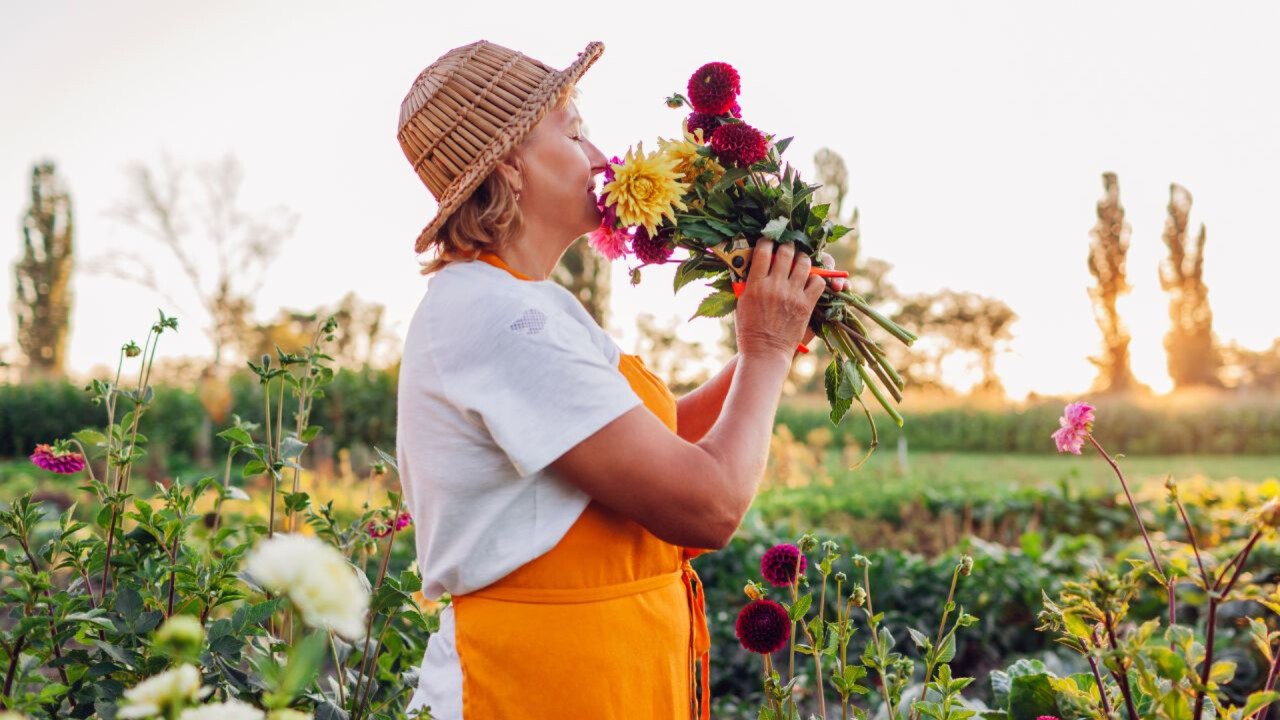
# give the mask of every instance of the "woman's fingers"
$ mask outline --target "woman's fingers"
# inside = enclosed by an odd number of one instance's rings
[[[803,283],[807,280],[812,263],[810,256],[806,252],[795,253],[794,261],[792,265],[790,276],[793,280]],[[789,243],[788,245],[795,246]]]
[[[761,237],[757,242],[753,249],[751,265],[752,275],[758,273],[761,278],[768,275],[772,265],[773,257],[773,241],[766,237]]]

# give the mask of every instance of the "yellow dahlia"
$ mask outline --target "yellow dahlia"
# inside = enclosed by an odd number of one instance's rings
[[[703,146],[702,129],[697,127],[692,134],[688,131],[687,120],[682,123],[684,139],[680,140],[668,140],[660,138],[659,143],[662,152],[675,161],[676,169],[685,183],[692,184],[700,174],[708,171],[712,173],[711,184],[717,182],[723,176],[725,169],[714,158],[698,154],[698,149]]]
[[[638,143],[634,152],[629,149],[621,165],[612,165],[616,176],[601,189],[607,195],[606,204],[615,207],[619,222],[626,226],[644,226],[651,235],[657,235],[657,228],[664,216],[675,222],[674,210],[688,210],[682,198],[688,187],[675,167],[676,161],[660,151],[644,154],[642,143]]]

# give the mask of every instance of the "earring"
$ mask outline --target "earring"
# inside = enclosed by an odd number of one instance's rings
[[[515,199],[519,202],[521,195],[521,189],[516,189],[514,192]]]

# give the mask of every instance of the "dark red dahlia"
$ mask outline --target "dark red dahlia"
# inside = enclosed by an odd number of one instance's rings
[[[710,141],[711,150],[722,161],[740,167],[747,167],[766,158],[768,153],[767,143],[762,133],[750,125],[741,122],[722,125],[713,132]]]
[[[722,62],[711,62],[700,67],[691,76],[688,82],[688,92],[690,101],[696,111],[718,115],[724,114],[731,106],[740,92],[740,78],[734,67]]]
[[[719,120],[715,115],[694,111],[688,116],[687,123],[687,127],[689,132],[696,135],[696,129],[701,128],[704,143],[708,141],[716,128],[720,125]]]
[[[83,470],[86,463],[83,455],[79,452],[64,450],[45,443],[39,443],[30,457],[32,462],[43,469],[60,474],[72,474]]]
[[[778,544],[766,551],[761,561],[761,572],[766,581],[776,587],[783,587],[792,585],[796,577],[797,559],[799,563],[799,572],[803,574],[807,565],[807,558],[802,554],[797,546],[792,544]]]
[[[735,625],[735,633],[741,644],[747,650],[760,654],[766,654],[774,652],[785,646],[790,638],[790,619],[785,609],[777,602],[766,599],[759,599],[751,602],[739,613]]]
[[[670,231],[661,231],[652,238],[644,226],[638,226],[632,241],[632,250],[638,259],[647,264],[661,264],[666,262],[673,253],[674,248],[669,245]]]

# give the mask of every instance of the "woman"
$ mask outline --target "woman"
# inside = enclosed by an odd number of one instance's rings
[[[709,717],[707,667],[709,645],[700,583],[688,559],[726,545],[750,504],[763,472],[780,392],[798,344],[813,339],[806,325],[825,282],[809,275],[810,259],[791,245],[759,241],[736,313],[739,354],[708,383],[678,400],[635,354],[623,353],[568,290],[547,279],[569,245],[602,221],[593,187],[608,161],[582,133],[573,85],[604,49],[595,41],[566,69],[560,70],[483,40],[449,51],[420,74],[401,106],[399,141],[414,169],[438,201],[439,211],[417,240],[416,251],[437,251],[422,273],[434,275],[407,331],[399,381],[397,447],[401,483],[415,520],[417,557],[427,598],[452,595],[428,644],[411,711],[428,706],[436,719],[575,718],[609,719]],[[695,663],[701,662],[701,691],[695,694]]]

